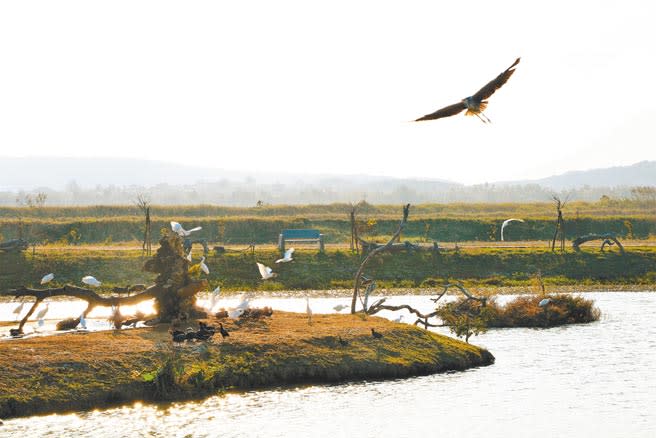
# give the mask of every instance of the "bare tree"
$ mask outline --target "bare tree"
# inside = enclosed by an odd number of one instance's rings
[[[565,206],[568,200],[563,201],[557,196],[553,194],[552,199],[554,200],[557,212],[557,218],[554,235],[552,240],[551,249],[553,251],[555,251],[555,246],[557,238],[560,242],[560,251],[564,253],[565,247],[564,221],[562,210]]]
[[[152,252],[151,243],[151,230],[150,207],[151,203],[149,198],[143,194],[139,194],[135,203],[143,213],[145,217],[144,240],[143,239],[142,250],[144,255],[150,256]]]

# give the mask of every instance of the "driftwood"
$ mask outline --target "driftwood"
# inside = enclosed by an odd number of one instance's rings
[[[59,296],[66,296],[80,299],[86,301],[88,305],[83,314],[86,317],[89,312],[98,306],[113,306],[118,307],[126,305],[133,305],[149,299],[160,298],[166,294],[171,293],[168,288],[157,285],[150,286],[144,291],[131,296],[110,296],[104,297],[89,289],[83,288],[68,284],[60,288],[37,289],[28,288],[24,287],[3,292],[0,292],[0,295],[9,296],[14,296],[15,298],[28,297],[33,297],[37,299],[27,313],[19,323],[18,331],[22,334],[22,328],[32,314],[41,302],[47,298]],[[177,295],[182,298],[192,296],[207,287],[207,280],[201,280],[195,281],[177,290]]]
[[[13,239],[0,243],[0,251],[7,252],[16,252],[25,250],[29,247],[29,243],[23,239]]]
[[[370,251],[362,262],[355,276],[355,283],[351,306],[351,313],[356,313],[356,304],[362,279],[362,275],[365,267],[369,260],[377,254],[389,249],[398,238],[406,224],[408,219],[410,204],[403,207],[403,217],[396,231],[390,240],[384,245],[376,248]]]
[[[602,240],[601,251],[603,251],[606,245],[610,246],[613,245],[617,245],[620,251],[620,253],[624,254],[625,250],[620,242],[613,233],[604,233],[600,234],[590,234],[583,236],[579,237],[572,242],[573,247],[577,252],[580,251],[580,245],[586,242],[594,240]]]
[[[369,316],[377,313],[382,310],[398,311],[404,309],[416,315],[417,319],[414,323],[414,325],[422,324],[425,328],[432,327],[437,327],[444,326],[444,324],[436,324],[429,322],[429,319],[437,316],[438,312],[435,311],[425,314],[406,304],[394,306],[384,304],[387,298],[382,298],[373,304],[365,311]],[[484,307],[487,301],[487,297],[477,297],[473,295],[462,285],[458,283],[451,283],[443,285],[443,291],[435,298],[430,299],[436,304],[446,293],[451,287],[457,288],[467,299],[462,303],[464,304],[470,300],[479,301]]]

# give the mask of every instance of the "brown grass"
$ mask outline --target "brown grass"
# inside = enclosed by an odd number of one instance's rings
[[[167,326],[107,332],[73,333],[44,337],[0,342],[0,418],[95,407],[140,400],[184,399],[201,397],[224,389],[318,382],[331,382],[367,378],[392,378],[463,369],[492,363],[495,358],[486,350],[408,325],[393,323],[382,318],[347,315],[314,315],[310,325],[305,314],[274,312],[273,317],[241,323],[223,321],[231,336],[223,342],[218,334],[209,342],[195,342],[172,345]],[[371,327],[385,336],[379,340],[371,337]],[[338,336],[347,341],[347,346],[339,345]]]

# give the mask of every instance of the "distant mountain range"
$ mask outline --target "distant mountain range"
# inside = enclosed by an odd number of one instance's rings
[[[155,204],[187,204],[210,203],[245,206],[253,205],[259,201],[274,204],[296,204],[369,201],[373,203],[478,202],[523,202],[548,200],[554,192],[567,192],[569,199],[596,200],[601,196],[622,197],[630,196],[630,186],[656,186],[656,161],[643,161],[633,165],[571,172],[536,180],[508,181],[489,184],[468,186],[455,182],[436,179],[403,179],[380,176],[354,175],[327,175],[237,171],[181,165],[157,161],[114,158],[0,158],[0,205],[16,205],[16,199],[30,193],[43,192],[47,194],[47,205],[125,204],[133,202],[137,194],[148,194]]]

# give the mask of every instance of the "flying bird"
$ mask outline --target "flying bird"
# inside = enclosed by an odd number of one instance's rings
[[[271,268],[262,264],[258,262],[256,262],[257,265],[261,276],[263,280],[266,280],[274,277],[278,275],[277,274],[273,272]]]
[[[44,284],[48,283],[54,279],[54,274],[52,273],[50,273],[41,278],[40,284]]]
[[[525,221],[521,219],[520,219],[510,218],[512,219],[508,219],[503,222],[501,228],[501,241],[504,241],[504,230],[507,225],[511,222],[516,221],[524,223]]]
[[[515,71],[514,67],[521,61],[518,57],[513,64],[507,69],[473,95],[465,98],[459,102],[440,109],[415,120],[418,121],[432,120],[452,116],[458,114],[464,110],[468,110],[464,114],[468,116],[475,115],[484,123],[491,123],[491,120],[482,112],[487,108],[488,102],[487,100],[492,94],[506,83]]]
[[[99,287],[101,284],[102,283],[95,278],[96,277],[90,276],[84,276],[81,281],[86,284],[95,287]]]
[[[193,228],[189,230],[185,230],[180,223],[173,221],[170,222],[172,230],[172,231],[176,233],[180,236],[185,237],[189,236],[192,232],[198,231],[202,229],[202,227],[200,226]]]
[[[290,262],[293,260],[292,255],[294,253],[295,249],[293,248],[289,248],[289,249],[285,251],[283,258],[276,260],[275,263],[283,263]]]

